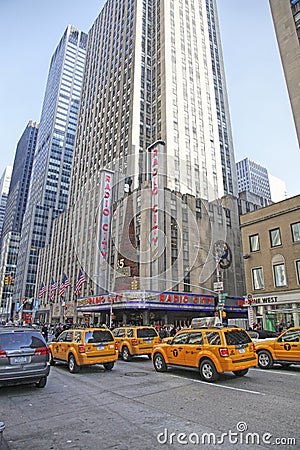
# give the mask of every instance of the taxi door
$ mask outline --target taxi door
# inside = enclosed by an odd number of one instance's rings
[[[188,334],[188,338],[187,342],[184,346],[185,350],[184,351],[185,365],[191,367],[197,367],[198,363],[198,357],[199,351],[200,353],[203,348],[204,342],[202,332],[194,331],[196,332],[191,332]]]
[[[300,361],[300,329],[289,329],[276,340],[274,346],[275,358],[279,360],[294,361]]]
[[[174,337],[171,343],[167,345],[166,350],[169,364],[185,365],[185,345],[187,341],[189,333],[185,332],[181,332]]]
[[[61,333],[58,338],[57,341],[52,344],[53,352],[53,357],[56,359],[63,360],[63,352],[62,354],[63,345],[66,339],[67,333],[67,331],[65,331]]]
[[[66,333],[64,333],[64,339],[61,343],[60,341],[60,359],[64,361],[67,361],[68,359],[68,349],[71,347],[72,343],[73,335],[73,331],[66,331]]]

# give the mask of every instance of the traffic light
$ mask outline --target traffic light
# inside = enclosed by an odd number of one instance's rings
[[[14,280],[12,276],[9,276],[9,284],[12,285],[14,284]]]
[[[138,288],[138,282],[137,280],[133,280],[131,283],[131,289],[133,290],[137,290]]]
[[[7,276],[5,276],[4,280],[4,284],[7,285],[9,284],[9,277]]]

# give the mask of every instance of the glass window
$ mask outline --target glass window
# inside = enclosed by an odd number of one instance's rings
[[[300,242],[300,222],[298,222],[291,225],[292,235],[293,242]]]
[[[147,337],[153,338],[158,336],[158,334],[155,329],[151,328],[140,328],[142,329],[137,329],[137,338],[149,338]]]
[[[283,336],[278,339],[278,341],[283,342],[300,342],[300,330],[288,330]]]
[[[95,330],[93,331],[87,331],[85,334],[85,343],[91,343],[96,344],[106,342],[110,342],[114,340],[112,333],[108,330]]]
[[[296,266],[297,276],[297,280],[300,285],[300,260],[299,260],[297,261],[296,262]]]
[[[278,227],[277,229],[271,230],[270,231],[270,237],[271,247],[281,246],[281,239],[280,230]]]
[[[276,287],[280,287],[285,286],[287,285],[286,278],[285,269],[285,265],[282,263],[280,264],[273,265],[274,276],[275,284]]]
[[[221,345],[221,340],[219,332],[206,332],[206,337],[210,345]]]
[[[261,268],[255,268],[253,269],[252,270],[252,278],[253,286],[254,290],[263,289],[264,287],[263,269]]]
[[[172,342],[172,344],[178,345],[179,344],[185,344],[187,341],[189,335],[187,334],[189,333],[183,332],[185,333],[181,333],[174,338]]]
[[[204,341],[203,342],[203,337],[201,332],[194,332],[189,334],[188,344],[195,345],[203,345]]]
[[[250,243],[250,251],[252,252],[259,251],[260,249],[259,235],[257,234],[256,234],[249,237]]]

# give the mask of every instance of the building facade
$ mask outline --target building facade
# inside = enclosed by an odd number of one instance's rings
[[[299,90],[300,74],[300,0],[270,0],[270,5],[276,34],[284,72],[291,105],[299,144],[300,146],[300,94]]]
[[[13,298],[15,304],[23,298],[31,300],[34,296],[39,251],[50,240],[53,218],[58,216],[67,206],[71,168],[78,114],[86,52],[87,35],[69,24],[59,43],[51,60],[42,110],[36,150],[34,160],[28,202],[24,217],[17,265]]]
[[[5,217],[4,219],[1,246],[1,280],[0,293],[1,305],[5,313],[5,320],[11,317],[11,303],[13,291],[18,254],[22,225],[27,202],[31,175],[34,155],[37,140],[38,128],[38,123],[33,121],[29,121],[17,145],[12,174]]]
[[[3,227],[5,212],[6,212],[7,202],[12,172],[12,168],[11,166],[7,166],[3,173],[1,178],[0,181],[0,242],[2,235]]]
[[[239,192],[246,191],[257,196],[261,197],[262,201],[262,205],[260,206],[265,206],[271,203],[271,195],[268,172],[266,168],[248,158],[246,158],[236,163],[237,170],[238,184],[238,188]]]
[[[41,254],[37,287],[43,282],[49,282],[54,275],[60,280],[66,271],[72,280],[68,302],[74,306],[68,309],[68,315],[76,314],[74,287],[80,268],[84,271],[87,281],[82,287],[80,296],[101,295],[130,288],[137,282],[142,289],[155,292],[180,291],[215,294],[212,288],[215,268],[210,270],[210,288],[203,286],[207,279],[195,282],[190,274],[203,247],[216,263],[214,246],[216,242],[226,242],[227,234],[226,219],[230,220],[236,237],[232,253],[235,263],[230,267],[239,270],[240,251],[237,200],[238,189],[216,7],[215,0],[200,1],[108,0],[89,32],[86,66],[76,139],[71,181],[69,208],[55,223],[55,240]],[[200,225],[195,218],[197,210],[200,216],[202,200],[213,213],[216,203],[216,223],[225,225],[214,228],[209,220]],[[242,295],[242,275],[235,273],[231,287],[233,295]],[[52,275],[46,262],[51,254],[55,261]],[[57,295],[52,309],[61,310],[61,300]],[[44,298],[41,309],[50,309],[49,299]],[[230,207],[226,206],[227,196],[233,198]]]
[[[241,223],[247,295],[250,322],[261,320],[264,328],[274,330],[279,323],[284,327],[292,325],[299,326],[300,306],[300,196],[296,196],[241,216]]]

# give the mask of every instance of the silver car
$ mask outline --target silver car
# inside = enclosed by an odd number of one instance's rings
[[[33,329],[18,327],[0,327],[0,385],[31,383],[35,383],[37,387],[42,388],[46,386],[48,374],[50,370],[49,357],[49,350],[45,340],[41,333]]]

